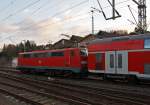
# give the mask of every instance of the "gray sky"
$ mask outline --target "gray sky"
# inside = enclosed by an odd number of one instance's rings
[[[99,8],[97,2],[97,0],[1,0],[0,3],[0,24],[1,22],[0,29],[0,46],[3,46],[4,43],[13,43],[13,44],[21,42],[23,40],[32,40],[39,44],[45,44],[49,42],[55,42],[62,38],[66,38],[64,37],[59,35],[62,34],[67,34],[71,35],[73,34],[81,36],[84,36],[90,33],[91,33],[91,12],[90,14],[91,7]],[[133,31],[135,25],[131,24],[127,19],[134,21],[128,8],[127,5],[130,5],[134,14],[137,20],[138,13],[136,12],[138,11],[137,6],[132,0],[116,0],[116,7],[122,17],[115,20],[108,20],[106,21],[101,13],[96,12],[94,13],[95,23],[95,32],[99,30],[124,30]],[[99,0],[105,12],[107,17],[111,16],[112,9],[108,3],[107,0]],[[147,0],[147,23],[150,24],[150,0]]]

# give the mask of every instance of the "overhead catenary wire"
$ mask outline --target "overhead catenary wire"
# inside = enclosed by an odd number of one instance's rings
[[[54,8],[57,7],[58,5],[63,5],[62,3],[64,3],[64,1],[63,0],[58,0],[55,4],[48,6],[49,8]],[[46,7],[46,5],[45,5],[42,7],[41,8],[39,7],[40,9],[36,9],[35,11],[37,12],[34,13],[32,11],[33,15],[34,15],[39,12],[38,11],[40,11],[41,9]],[[40,14],[42,14],[47,11],[47,9],[45,11],[42,11]],[[57,5],[57,6],[56,5]]]
[[[87,0],[83,0],[85,1],[79,2],[79,3],[72,6],[68,8],[63,10],[56,13],[50,17],[48,18],[53,18],[60,15],[64,12],[68,10],[69,10],[73,9],[83,4],[87,3]],[[29,29],[32,27],[32,24],[29,25],[31,26],[24,28],[28,30]],[[44,27],[50,25],[48,24],[46,25],[41,26],[39,27]],[[45,19],[43,20],[39,21],[41,22],[47,20]],[[22,23],[21,21],[20,23]],[[17,24],[19,24],[18,22]]]
[[[30,13],[30,16],[32,16],[35,15],[37,12],[40,11],[40,9],[41,9],[47,6],[46,5],[50,4],[48,2],[50,1],[49,0],[45,3],[33,11],[33,12]],[[26,19],[21,20],[20,22],[17,23],[14,23],[15,25],[23,24],[24,22],[26,22]],[[59,5],[61,2],[64,2],[62,0],[59,2]],[[51,6],[51,8],[54,7],[55,5]],[[58,2],[56,4],[57,4]],[[44,6],[42,7],[42,6]],[[44,13],[42,12],[42,13]],[[41,14],[41,13],[40,13]]]
[[[23,29],[25,30],[20,30],[14,31],[16,32],[12,35],[10,35],[0,39],[1,42],[5,40],[5,39],[9,39],[10,41],[10,37],[12,37],[17,36],[20,32],[24,32],[22,33],[27,32],[29,32],[27,31],[31,28],[29,27],[25,28]],[[46,26],[46,28],[50,25],[55,24],[57,22],[54,22],[50,23],[44,26],[39,26],[39,30],[41,28],[45,28]],[[65,20],[59,21],[62,22],[70,20],[75,19],[77,17],[72,17],[72,18]],[[84,20],[84,18],[80,18],[77,20],[75,21]],[[78,14],[75,16],[79,17],[77,16],[82,16],[82,14]]]
[[[42,0],[37,0],[33,2],[32,2],[26,6],[15,12],[2,19],[1,21],[5,21],[11,17],[12,17],[23,11],[28,8],[36,4]]]
[[[50,25],[52,24],[49,24],[49,25],[45,26],[47,25],[45,25],[40,28],[46,27]],[[61,14],[62,13],[57,13],[59,14],[55,16],[57,16]],[[130,0],[125,0],[128,1]],[[105,6],[104,8],[106,8]],[[55,17],[54,15],[53,17]],[[30,28],[29,26],[28,28]],[[118,4],[119,4],[119,3],[118,2]],[[120,2],[120,4],[121,4],[121,3]]]
[[[125,2],[129,2],[131,0],[126,0],[119,2],[114,5],[119,5],[125,3]],[[109,5],[104,7],[102,8],[104,9],[112,6]]]
[[[33,16],[35,14],[42,8],[49,4],[49,2],[51,1],[47,0],[47,2],[46,2],[39,7],[30,14]]]
[[[7,8],[8,9],[9,6],[13,5],[16,1],[17,0],[13,0],[11,1],[3,7],[2,8],[1,10],[0,8],[0,13],[4,12]]]
[[[54,22],[44,25],[38,27],[40,29],[40,28],[44,28],[47,27],[57,22]],[[29,27],[24,28],[24,32],[28,30],[32,27],[32,24]],[[73,7],[75,8],[75,5],[71,7],[69,7],[73,9]],[[55,15],[55,16],[60,15],[60,14]],[[81,2],[84,3],[85,1]],[[121,7],[122,8],[126,6]],[[79,4],[81,4],[80,2]],[[60,12],[61,14],[62,12]],[[64,9],[67,10],[67,9]],[[127,0],[126,0],[127,1]],[[79,6],[79,5],[78,5]],[[64,10],[63,10],[64,11]],[[54,15],[53,15],[54,16]],[[65,21],[65,20],[64,20]]]
[[[55,17],[62,14],[62,13],[66,11],[77,7],[83,4],[89,2],[86,0],[82,1],[80,3],[73,5],[73,6],[58,12],[51,16],[51,18]],[[115,5],[117,5],[121,4],[130,0],[124,0],[126,1],[119,2]],[[52,24],[46,24],[48,25],[39,26],[42,27],[46,27]],[[30,26],[32,26],[32,23],[29,27],[25,28],[25,30],[28,29],[30,29]],[[105,8],[104,6],[104,9],[108,7],[107,5]],[[40,22],[45,21],[45,19],[43,20]],[[20,23],[22,23],[21,21]],[[110,6],[109,5],[109,7],[110,7]]]
[[[81,2],[70,7],[59,12],[54,14],[54,15],[51,16],[51,18],[62,14],[62,13],[68,11],[66,10],[70,10],[79,6],[88,2],[88,0],[85,0]]]

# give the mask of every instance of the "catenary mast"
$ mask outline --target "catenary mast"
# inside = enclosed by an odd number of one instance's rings
[[[146,13],[146,0],[138,0],[140,1],[133,0],[133,2],[135,2],[138,6],[138,25],[136,29],[137,32],[143,33],[147,31],[147,23],[146,16],[147,18]]]

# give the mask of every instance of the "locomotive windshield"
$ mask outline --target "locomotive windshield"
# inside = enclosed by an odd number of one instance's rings
[[[144,42],[144,48],[150,48],[150,39],[145,39]]]
[[[87,56],[87,50],[85,49],[81,49],[80,51],[80,55],[83,56]]]

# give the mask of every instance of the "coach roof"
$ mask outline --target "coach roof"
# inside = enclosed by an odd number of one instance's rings
[[[143,39],[150,38],[150,33],[146,33],[148,34],[144,34],[132,35],[125,36],[115,37],[108,38],[100,39],[96,39],[90,42],[89,43],[89,44],[93,44],[107,42],[117,41],[130,40],[139,39]]]

